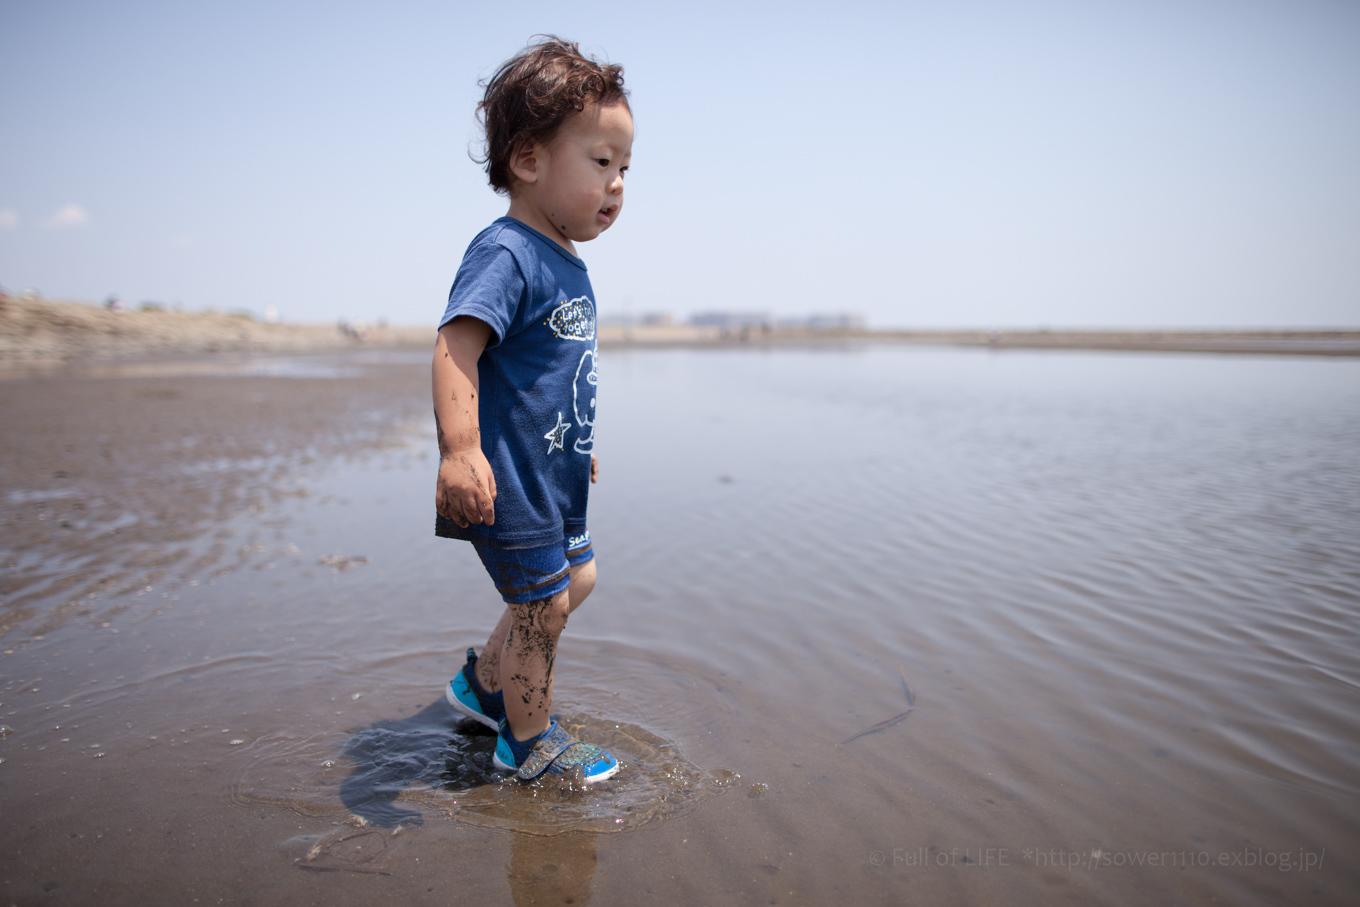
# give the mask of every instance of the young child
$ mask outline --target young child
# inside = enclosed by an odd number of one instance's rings
[[[593,240],[614,223],[622,207],[624,174],[629,167],[634,129],[620,66],[599,64],[581,55],[576,45],[549,37],[506,62],[488,83],[479,109],[486,131],[486,168],[491,186],[510,199],[509,211],[471,241],[455,279],[435,347],[432,385],[441,459],[436,490],[436,535],[471,541],[507,606],[479,657],[469,648],[465,667],[448,685],[446,697],[454,707],[499,732],[493,763],[525,780],[580,767],[586,781],[600,781],[619,771],[613,755],[569,736],[550,716],[556,647],[568,616],[591,592],[597,575],[585,516],[589,484],[596,480],[594,437],[596,326],[594,293],[574,243]]]

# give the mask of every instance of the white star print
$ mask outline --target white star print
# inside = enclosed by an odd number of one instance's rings
[[[554,449],[562,450],[566,431],[571,427],[571,423],[563,420],[560,410],[557,415],[557,425],[542,437],[550,441],[548,451],[549,455]]]

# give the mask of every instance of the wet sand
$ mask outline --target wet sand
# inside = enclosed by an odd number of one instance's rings
[[[1350,903],[1360,891],[1360,701],[1355,612],[1360,606],[1360,382],[1352,361],[914,351],[900,347],[847,351],[617,351],[604,358],[599,437],[603,473],[590,505],[602,581],[563,637],[556,710],[626,762],[618,782],[587,791],[497,784],[486,771],[490,738],[456,718],[439,694],[467,645],[480,645],[499,605],[471,551],[432,536],[433,446],[424,355],[243,360],[203,375],[201,366],[3,381],[0,492],[6,503],[0,598],[0,797],[4,895],[15,903],[115,903],[220,899],[228,903],[636,903],[1285,903]],[[907,709],[904,674],[917,700],[907,718],[852,740]]]
[[[72,606],[41,607],[56,596],[77,600],[100,592],[127,593],[176,572],[209,575],[232,564],[241,555],[224,537],[210,543],[223,517],[257,511],[301,491],[289,472],[343,452],[392,444],[396,429],[423,411],[419,354],[354,353],[337,360],[278,361],[214,356],[210,361],[129,363],[0,382],[5,430],[0,438],[0,488],[7,497],[0,528],[12,553],[1,584],[0,632],[35,616],[43,621],[38,628],[59,626]],[[271,369],[290,376],[268,378]]]

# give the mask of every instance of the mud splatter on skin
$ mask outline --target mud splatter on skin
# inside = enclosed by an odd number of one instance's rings
[[[465,469],[474,487],[481,487],[481,477],[475,465],[463,451],[475,448],[480,451],[480,430],[474,426],[461,433],[466,443],[455,446],[448,440],[437,411],[435,415],[438,447],[441,459],[441,476],[437,480],[436,508],[439,513],[465,529],[469,524],[467,512],[455,495],[455,491],[443,477],[443,463],[452,463]],[[480,513],[477,522],[481,522]]]
[[[505,641],[520,663],[539,663],[544,665],[541,685],[524,673],[511,674],[505,693],[517,695],[528,710],[530,716],[549,713],[557,642],[567,622],[566,610],[553,605],[562,596],[557,596],[511,605],[512,621]]]
[[[477,660],[475,672],[478,680],[484,690],[493,694],[501,689],[500,678],[500,651],[491,647],[486,647]]]
[[[458,451],[469,450],[475,448],[480,449],[480,430],[475,421],[469,418],[471,425],[458,433],[456,438],[450,438],[446,435],[437,411],[435,415],[438,448],[441,458],[448,458]]]
[[[473,416],[479,416],[479,411],[476,407],[476,392],[472,390],[469,394],[469,406],[463,409],[463,417],[469,422],[474,422]],[[450,392],[450,402],[456,406],[459,401],[457,390],[455,390]]]
[[[523,704],[528,705],[530,704],[532,690],[530,689],[531,685],[530,679],[525,675],[516,673],[511,676],[512,685],[525,690],[520,697]],[[535,711],[531,708],[528,713],[532,715]]]

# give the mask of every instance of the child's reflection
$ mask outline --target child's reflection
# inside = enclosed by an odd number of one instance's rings
[[[571,832],[552,836],[539,836],[517,833],[512,836],[511,857],[506,869],[515,907],[537,907],[541,905],[572,905],[578,907],[589,903],[591,896],[591,884],[597,863],[595,834],[591,832]]]

